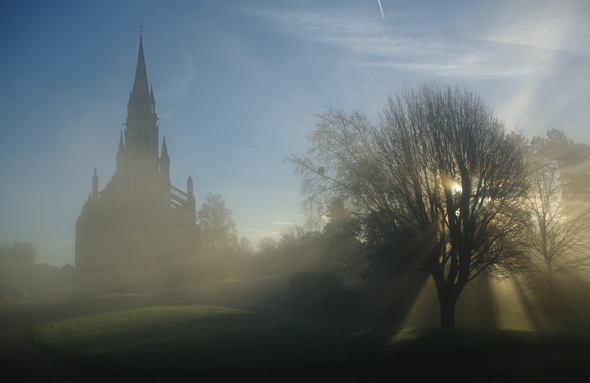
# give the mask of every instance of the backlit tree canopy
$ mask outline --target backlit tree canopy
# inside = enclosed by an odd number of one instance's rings
[[[347,209],[361,219],[363,229],[361,235],[371,262],[370,273],[385,273],[391,278],[409,265],[426,269],[435,281],[441,309],[441,326],[454,327],[454,307],[461,292],[467,283],[483,272],[498,272],[524,264],[524,252],[520,249],[521,230],[526,217],[521,207],[521,200],[527,192],[526,172],[521,149],[505,132],[504,128],[478,96],[468,90],[435,84],[426,84],[404,91],[393,97],[374,123],[361,113],[331,109],[320,115],[318,125],[308,136],[308,150],[304,155],[290,157],[302,179],[303,203],[310,216],[321,217],[335,197],[343,201]]]

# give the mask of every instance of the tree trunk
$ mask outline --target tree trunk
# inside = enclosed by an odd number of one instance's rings
[[[454,328],[454,319],[455,321],[454,315],[455,303],[448,301],[444,301],[440,300],[440,314],[441,328]]]
[[[457,300],[456,295],[452,289],[447,288],[440,290],[438,290],[438,294],[440,310],[440,316],[441,328],[454,328],[455,324],[455,308]]]

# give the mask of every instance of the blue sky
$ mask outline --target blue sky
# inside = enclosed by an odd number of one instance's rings
[[[289,223],[305,223],[299,209],[299,182],[290,165],[282,161],[291,153],[302,153],[306,146],[305,136],[326,106],[361,111],[374,118],[390,96],[402,87],[433,80],[469,87],[481,95],[510,129],[518,128],[531,138],[556,127],[578,142],[590,143],[590,3],[586,1],[382,1],[384,18],[377,0],[297,1],[203,1],[47,1],[4,2],[0,20],[0,130],[0,243],[29,242],[37,247],[37,261],[61,266],[74,258],[75,222],[91,188],[92,173],[97,167],[101,190],[114,172],[119,135],[125,121],[128,96],[133,84],[139,39],[138,26],[143,25],[148,79],[155,91],[161,136],[165,134],[171,161],[172,184],[185,190],[187,176],[193,176],[198,206],[209,192],[222,195],[242,235],[249,237],[254,245],[262,236],[276,237]]]

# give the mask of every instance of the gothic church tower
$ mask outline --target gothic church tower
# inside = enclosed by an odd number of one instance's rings
[[[139,283],[164,280],[177,270],[193,263],[198,250],[198,228],[196,224],[196,209],[192,179],[188,177],[186,193],[170,184],[170,162],[165,137],[163,138],[161,156],[159,156],[159,130],[154,93],[148,84],[142,37],[141,35],[134,83],[127,106],[128,114],[125,125],[125,131],[120,134],[119,147],[116,159],[117,168],[110,182],[99,192],[99,183],[96,168],[92,181],[92,192],[84,206],[76,225],[76,268],[78,279],[87,283],[105,285]]]

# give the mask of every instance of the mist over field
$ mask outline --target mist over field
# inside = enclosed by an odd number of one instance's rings
[[[364,371],[376,381],[399,369],[401,378],[462,380],[519,376],[575,381],[587,372],[590,319],[590,152],[587,130],[590,117],[590,5],[581,1],[504,1],[482,4],[376,1],[205,1],[187,5],[142,1],[7,5],[0,18],[2,139],[0,143],[0,327],[1,359],[10,362],[12,376],[35,380],[51,369],[61,380],[136,377],[204,376],[276,381],[324,380],[336,372],[345,381]],[[427,353],[432,370],[418,373],[415,359]],[[482,361],[493,360],[501,367],[491,374]],[[509,353],[510,348],[521,350],[528,363]],[[37,372],[22,369],[30,355]],[[278,375],[302,367],[301,375]]]

